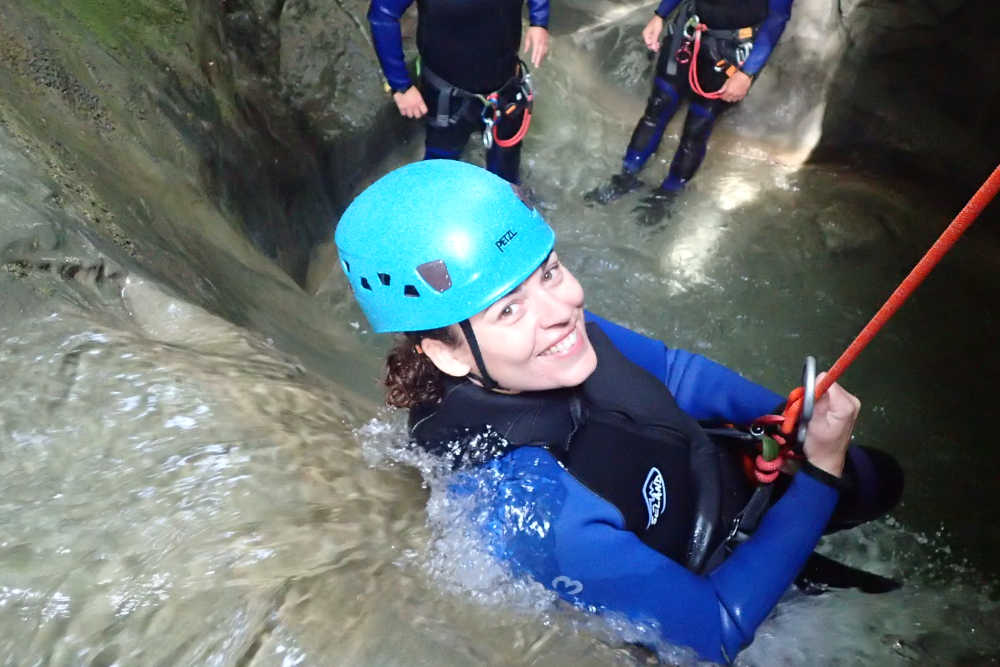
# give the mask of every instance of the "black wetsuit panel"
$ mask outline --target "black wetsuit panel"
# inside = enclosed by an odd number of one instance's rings
[[[521,38],[523,0],[418,0],[419,13],[417,42],[423,63],[439,76],[453,85],[471,92],[486,93],[496,90],[514,75]]]
[[[628,526],[643,542],[698,573],[725,537],[732,516],[723,516],[723,510],[740,510],[750,494],[745,482],[723,490],[722,479],[738,481],[738,472],[723,474],[725,468],[736,470],[737,463],[731,452],[722,452],[678,405],[663,384],[624,356],[595,323],[586,327],[598,360],[597,369],[580,388],[508,395],[489,392],[467,381],[449,381],[441,403],[411,409],[411,434],[424,450],[437,454],[456,452],[464,462],[481,463],[523,445],[547,447],[577,479],[620,510]]]
[[[764,20],[768,14],[768,0],[696,0],[696,12],[700,20],[711,29],[726,30],[755,26]]]

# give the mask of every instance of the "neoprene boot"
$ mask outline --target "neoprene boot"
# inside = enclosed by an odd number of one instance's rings
[[[601,204],[606,204],[616,200],[628,193],[637,189],[643,186],[643,183],[634,173],[624,170],[618,174],[613,175],[609,181],[587,192],[584,196],[585,201]]]
[[[641,199],[639,204],[633,210],[637,223],[643,226],[655,226],[665,219],[671,217],[671,208],[680,192],[679,190],[671,190],[658,187],[649,194]]]

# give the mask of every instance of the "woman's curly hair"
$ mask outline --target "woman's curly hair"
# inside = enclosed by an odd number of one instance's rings
[[[459,340],[451,326],[437,329],[406,333],[398,337],[395,345],[387,356],[384,383],[387,389],[386,404],[397,407],[410,408],[420,404],[437,402],[442,398],[445,376],[419,348],[421,340],[428,338],[441,341],[450,346],[458,345]]]

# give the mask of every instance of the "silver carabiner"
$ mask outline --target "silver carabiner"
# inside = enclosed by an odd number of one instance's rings
[[[750,55],[753,47],[753,41],[749,41],[740,44],[736,47],[735,51],[737,66],[742,66]]]
[[[692,14],[688,19],[684,26],[683,33],[685,39],[692,40],[695,35],[697,27],[700,23],[700,19],[696,14]]]
[[[482,140],[484,147],[488,150],[492,147],[494,140],[492,129],[496,121],[497,108],[491,98],[486,98],[480,97],[483,104],[483,109],[481,113],[481,119],[484,125],[484,129],[482,135]]]
[[[488,150],[492,147],[494,140],[492,130],[494,123],[493,118],[484,118],[484,122],[485,126],[482,135],[482,140],[484,147]]]
[[[815,402],[816,378],[816,359],[812,356],[807,356],[804,362],[802,374],[802,385],[803,389],[802,406],[798,421],[797,440],[800,445],[804,445],[808,425],[813,413]]]

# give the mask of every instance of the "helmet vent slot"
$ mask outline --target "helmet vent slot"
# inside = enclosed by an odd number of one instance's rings
[[[443,260],[435,260],[421,264],[416,268],[417,272],[433,289],[440,293],[445,291],[452,286],[452,281],[446,265]]]
[[[415,297],[419,297],[419,293],[415,286],[411,285],[405,285],[403,292],[405,296]]]
[[[383,286],[389,286],[391,279],[390,275],[386,273],[377,273],[378,277],[380,281]]]
[[[363,288],[368,290],[372,289],[366,277],[361,277],[360,283]]]
[[[343,264],[345,269],[345,272],[349,273],[350,271],[350,265],[348,261],[347,260],[343,260]]]

